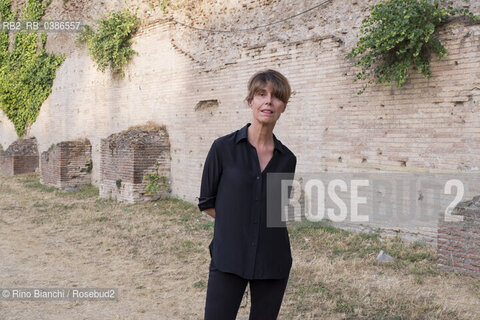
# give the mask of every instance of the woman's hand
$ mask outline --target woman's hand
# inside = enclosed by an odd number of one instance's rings
[[[215,208],[210,208],[203,211],[205,212],[210,216],[213,218],[215,218]]]

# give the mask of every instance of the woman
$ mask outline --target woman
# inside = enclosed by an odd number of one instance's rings
[[[285,110],[292,91],[288,81],[280,72],[272,70],[264,70],[253,75],[248,84],[248,94],[246,100],[252,111],[252,122],[247,124],[241,129],[216,139],[213,143],[206,159],[203,171],[198,208],[215,218],[214,236],[209,246],[211,259],[210,263],[205,312],[205,320],[219,319],[224,320],[235,319],[247,284],[250,283],[251,301],[250,319],[267,320],[277,318],[287,283],[292,263],[289,238],[286,227],[268,227],[266,213],[266,185],[267,173],[272,172],[294,173],[296,165],[296,156],[274,136],[273,130],[278,119]]]

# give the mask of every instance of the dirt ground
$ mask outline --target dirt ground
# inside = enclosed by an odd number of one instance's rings
[[[96,198],[78,199],[64,195],[56,196],[54,192],[42,192],[40,187],[33,182],[33,188],[27,188],[18,179],[1,177],[0,190],[1,197],[0,210],[0,287],[78,288],[119,288],[119,301],[85,301],[81,302],[59,301],[6,301],[0,302],[0,319],[201,319],[201,315],[205,289],[198,289],[192,286],[195,281],[207,281],[208,269],[206,250],[197,255],[195,264],[185,263],[176,256],[164,255],[163,249],[154,245],[159,241],[152,236],[125,237],[121,231],[138,225],[129,223],[128,219],[115,226],[118,238],[112,237],[100,226],[108,221],[113,223],[115,214],[127,215],[134,212],[131,206],[99,201],[96,208],[85,203],[95,202]],[[148,245],[149,255],[146,259],[138,258],[141,253]],[[149,223],[153,226],[160,226],[159,221],[148,221],[147,217],[140,223]],[[172,228],[163,235],[169,237],[180,231]],[[116,211],[103,220],[105,209]],[[133,244],[133,238],[138,238],[139,245]],[[164,227],[169,223],[165,221]]]
[[[213,223],[200,214],[195,206],[176,199],[131,205],[98,198],[98,189],[92,186],[84,188],[79,192],[68,192],[40,185],[38,173],[13,177],[0,177],[0,287],[79,288],[119,288],[119,301],[0,301],[0,319],[202,319],[208,274],[208,244],[212,235]],[[380,240],[375,237],[340,232],[332,228],[289,229],[294,257],[294,264],[279,319],[480,319],[480,279],[437,271],[433,249],[391,240]],[[394,264],[379,264],[375,262],[379,246],[398,258]],[[249,303],[245,295],[237,319],[245,319],[248,315]]]

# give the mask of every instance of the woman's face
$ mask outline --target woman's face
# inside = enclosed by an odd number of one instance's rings
[[[285,103],[275,96],[273,94],[273,86],[270,82],[266,82],[268,83],[260,89],[254,96],[251,102],[249,102],[249,105],[252,110],[254,120],[264,124],[275,124],[279,118],[281,114],[285,111],[286,105]]]

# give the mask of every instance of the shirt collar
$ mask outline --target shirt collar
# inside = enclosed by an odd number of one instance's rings
[[[247,123],[246,125],[237,131],[235,142],[237,143],[245,139],[246,140],[248,141],[248,128],[251,124],[252,123]],[[280,141],[276,138],[274,134],[273,133],[274,147],[274,148],[281,152],[284,152],[283,147]]]

